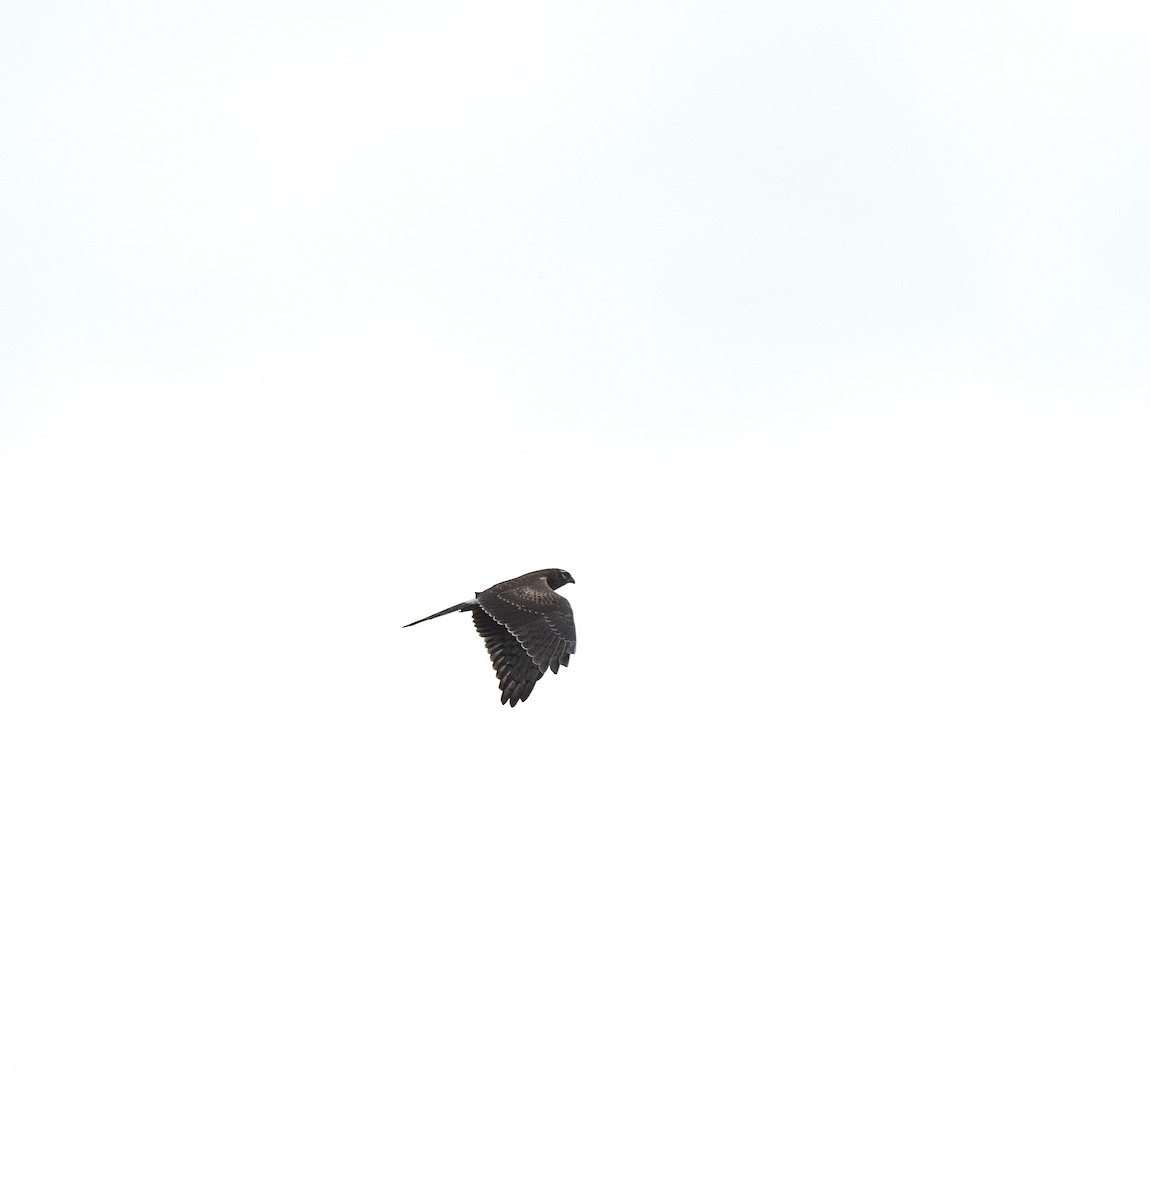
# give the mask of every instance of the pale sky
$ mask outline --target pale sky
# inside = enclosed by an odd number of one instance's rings
[[[6,1200],[305,1197],[470,1200],[1144,1198],[1150,1185],[1149,621],[1150,17],[1125,3],[375,3],[7,0],[0,13],[0,349],[0,1193]],[[465,616],[399,628],[507,577],[551,565],[570,570],[579,652],[517,708],[503,707],[482,644]]]

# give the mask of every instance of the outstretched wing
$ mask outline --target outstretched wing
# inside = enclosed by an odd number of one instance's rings
[[[542,579],[510,581],[514,586],[499,585],[477,595],[477,601],[484,612],[512,633],[541,673],[549,668],[554,672],[568,663],[576,645],[575,625],[571,605]]]
[[[483,638],[499,681],[502,703],[509,703],[513,706],[521,700],[526,700],[543,673],[535,664],[530,654],[513,633],[478,606],[472,613],[475,627]]]

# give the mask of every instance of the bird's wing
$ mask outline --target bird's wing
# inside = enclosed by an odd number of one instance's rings
[[[544,672],[536,665],[531,656],[515,635],[478,606],[472,614],[475,627],[483,638],[500,684],[502,703],[514,705],[521,700],[525,701]]]
[[[576,635],[572,608],[565,599],[541,581],[537,584],[519,584],[513,588],[497,587],[478,594],[477,599],[482,610],[512,633],[541,672],[549,668],[556,674],[560,666],[567,665],[576,646]]]

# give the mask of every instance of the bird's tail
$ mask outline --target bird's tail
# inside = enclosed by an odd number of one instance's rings
[[[403,626],[405,628],[455,612],[462,612],[471,610],[477,607],[476,601],[466,601],[459,604],[455,605]]]

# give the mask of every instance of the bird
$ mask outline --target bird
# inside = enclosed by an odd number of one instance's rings
[[[502,704],[514,705],[527,699],[547,668],[557,674],[560,666],[566,666],[577,645],[572,606],[554,590],[576,580],[566,570],[552,568],[528,573],[493,585],[484,591],[476,592],[474,600],[467,600],[403,626],[407,628],[450,613],[470,611],[476,628],[485,643],[499,682]]]

